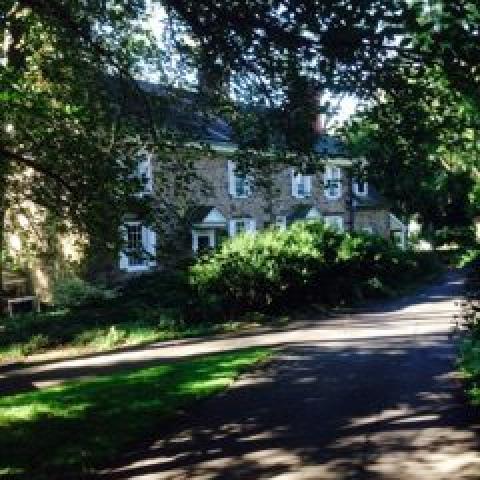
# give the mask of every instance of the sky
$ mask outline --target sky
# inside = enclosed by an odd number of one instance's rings
[[[149,16],[147,22],[148,28],[152,31],[159,42],[161,42],[164,30],[164,21],[167,19],[166,14],[162,6],[157,3],[153,3],[151,0],[147,0],[147,7],[149,12]],[[338,107],[338,113],[332,118],[332,123],[339,125],[343,124],[354,114],[359,102],[357,98],[353,96],[344,96],[340,101]],[[336,103],[334,98],[332,103]]]

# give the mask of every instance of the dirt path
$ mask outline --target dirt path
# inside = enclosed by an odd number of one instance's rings
[[[480,479],[480,452],[475,430],[473,414],[462,401],[459,388],[452,375],[454,350],[451,336],[454,325],[455,299],[459,294],[462,278],[453,273],[445,282],[408,299],[366,312],[300,331],[252,337],[258,343],[290,344],[268,367],[244,377],[225,393],[197,406],[191,413],[167,427],[163,426],[157,440],[120,459],[117,467],[99,474],[100,479],[271,479],[408,479]],[[224,343],[206,342],[211,347],[221,347]]]

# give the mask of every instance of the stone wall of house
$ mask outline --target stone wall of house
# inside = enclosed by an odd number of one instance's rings
[[[257,229],[262,229],[265,225],[274,221],[276,216],[283,215],[290,215],[297,205],[311,205],[315,207],[324,215],[340,215],[344,217],[344,223],[346,226],[349,219],[347,214],[348,186],[345,170],[342,168],[342,194],[339,199],[333,200],[327,199],[324,193],[323,171],[312,175],[312,184],[311,195],[307,198],[297,198],[292,195],[291,167],[279,167],[271,176],[272,189],[257,185],[254,173],[254,184],[252,194],[246,198],[234,198],[229,194],[228,183],[228,160],[224,158],[199,159],[196,164],[196,173],[212,186],[211,196],[197,191],[191,200],[195,203],[214,206],[218,208],[227,219],[239,217],[253,217],[256,221]]]
[[[369,209],[359,210],[355,212],[354,222],[356,231],[364,231],[368,230],[385,238],[390,238],[390,230],[389,211],[384,208],[374,209]]]

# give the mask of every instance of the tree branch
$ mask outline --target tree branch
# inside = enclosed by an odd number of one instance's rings
[[[34,160],[30,158],[2,147],[0,147],[0,162],[5,162],[5,158],[15,161],[15,162],[31,168],[37,172],[42,174],[50,178],[56,182],[68,191],[73,192],[74,188],[67,182],[63,178],[61,175],[38,163]]]

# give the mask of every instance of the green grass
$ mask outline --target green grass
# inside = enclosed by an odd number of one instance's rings
[[[105,309],[78,311],[79,312],[57,311],[49,312],[39,315],[19,315],[12,318],[0,318],[0,344],[0,362],[20,360],[29,355],[45,352],[56,352],[59,357],[64,353],[70,355],[78,353],[107,351],[119,347],[137,345],[158,341],[164,341],[238,331],[248,327],[248,322],[199,323],[187,324],[156,308],[144,308],[136,311],[134,316],[131,311],[119,312],[111,312]]]
[[[458,364],[460,373],[465,385],[465,389],[471,403],[477,406],[480,406],[480,339],[475,338],[472,334],[462,341],[459,351]]]
[[[78,478],[80,474],[106,464],[135,443],[147,439],[151,434],[161,436],[161,420],[181,407],[226,388],[242,371],[269,356],[272,351],[262,348],[253,348],[229,353],[216,354],[135,371],[129,371],[85,381],[74,381],[56,387],[0,398],[0,478],[39,479],[60,478]]]

